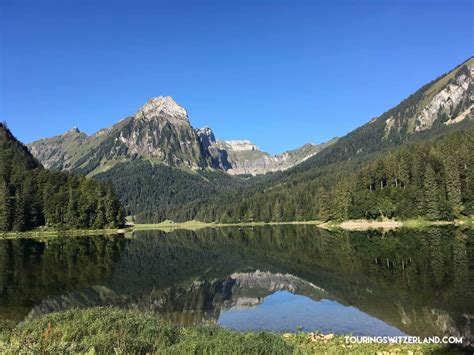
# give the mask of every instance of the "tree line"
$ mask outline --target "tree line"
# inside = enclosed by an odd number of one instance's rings
[[[298,169],[259,180],[253,185],[241,187],[230,193],[226,193],[191,202],[168,210],[166,216],[156,214],[147,216],[147,220],[157,222],[166,218],[178,221],[192,220],[230,222],[313,220],[317,219],[325,221],[330,220],[393,218],[403,219],[420,217],[432,220],[448,220],[474,214],[474,132],[474,128],[472,128],[423,141],[412,143],[390,150],[324,166],[315,167],[306,171],[298,171]]]
[[[66,173],[54,172],[46,170],[33,158],[26,147],[15,138],[4,123],[0,123],[0,231],[25,231],[41,226],[45,226],[63,229],[95,228],[116,227],[123,224],[124,220],[123,210],[111,184],[96,181]]]

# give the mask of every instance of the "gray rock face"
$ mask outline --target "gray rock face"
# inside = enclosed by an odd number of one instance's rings
[[[135,115],[135,118],[149,121],[153,120],[160,116],[166,116],[168,121],[172,124],[177,125],[189,125],[189,121],[187,111],[182,107],[177,104],[172,97],[168,96],[158,96],[158,97],[150,99],[146,104],[139,109]]]
[[[232,309],[246,309],[255,307],[262,302],[264,298],[277,291],[286,291],[308,297],[314,300],[331,297],[329,292],[309,282],[290,274],[271,273],[267,271],[257,271],[249,273],[235,273],[224,279],[217,279],[206,281],[197,280],[184,286],[174,286],[161,290],[156,290],[142,294],[122,294],[120,290],[115,290],[105,286],[98,285],[77,291],[43,300],[40,304],[32,308],[25,319],[32,319],[40,315],[74,308],[116,305],[142,309],[162,313],[164,317],[176,314],[194,313],[196,317],[187,317],[184,325],[197,324],[205,322],[216,323],[222,311]]]
[[[110,128],[102,129],[92,136],[88,136],[75,130],[59,136],[34,142],[28,146],[33,155],[47,167],[60,170],[68,170],[90,174],[106,170],[119,162],[133,160],[139,158],[147,159],[172,166],[198,169],[213,167],[212,158],[209,153],[202,149],[200,140],[195,130],[190,124],[186,110],[180,106],[170,97],[160,97],[150,100],[133,115],[122,120]]]
[[[474,88],[471,84],[474,76],[474,66],[468,66],[468,70],[455,77],[452,83],[450,83],[434,96],[431,100],[422,110],[420,114],[416,117],[415,126],[415,131],[419,131],[431,128],[434,122],[438,119],[442,119],[442,116],[448,117],[452,120],[456,120],[458,115],[453,112],[466,98],[470,101],[474,93]],[[473,108],[472,102],[469,102],[469,107],[467,108],[469,111]],[[463,115],[463,119],[467,117],[467,115]]]
[[[260,150],[257,146],[246,140],[225,141],[217,140],[211,129],[207,127],[195,130],[191,125],[186,110],[175,102],[170,96],[161,96],[148,100],[133,116],[125,118],[110,128],[102,129],[90,137],[75,127],[62,135],[34,142],[29,145],[30,151],[45,167],[60,170],[68,170],[93,175],[109,169],[118,163],[138,159],[145,159],[175,167],[182,167],[195,170],[208,168],[221,170],[233,174],[262,174],[270,171],[283,170],[295,165],[318,152],[322,146],[307,145],[297,150],[286,152],[278,156],[273,156]]]
[[[307,144],[294,150],[287,151],[279,155],[270,155],[269,153],[261,151],[255,144],[247,140],[236,140],[224,141],[215,139],[210,141],[211,148],[225,153],[230,166],[226,171],[230,174],[234,175],[243,174],[258,175],[270,172],[281,171],[288,169],[302,162],[316,154],[327,146],[335,142],[336,138],[324,144]]]
[[[471,58],[458,69],[453,71],[437,81],[431,84],[424,92],[420,100],[406,109],[408,119],[404,119],[392,115],[385,120],[385,136],[405,130],[409,133],[418,132],[430,129],[435,125],[441,124],[448,125],[460,122],[464,120],[474,120],[474,59]]]
[[[232,140],[226,141],[220,140],[216,140],[214,133],[208,126],[197,130],[196,131],[203,147],[213,158],[213,166],[220,168],[233,175],[237,175],[248,174],[253,175],[264,174],[270,172],[285,170],[300,163],[314,155],[326,146],[327,144],[318,145],[314,144],[307,144],[300,148],[277,155],[272,156],[268,153],[262,151],[254,144],[248,140]]]

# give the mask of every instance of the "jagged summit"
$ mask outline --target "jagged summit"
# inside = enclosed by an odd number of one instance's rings
[[[102,129],[90,136],[82,132],[75,126],[62,135],[30,143],[29,147],[34,156],[43,163],[44,167],[62,170],[69,170],[86,174],[92,174],[115,165],[119,162],[136,160],[137,158],[158,161],[170,166],[197,169],[210,168],[222,170],[232,174],[259,174],[271,171],[284,170],[308,158],[320,150],[319,146],[306,146],[276,157],[262,151],[249,140],[232,140],[226,141],[217,139],[211,128],[207,126],[195,130],[189,121],[187,111],[170,96],[159,96],[149,100],[131,116],[124,118],[112,127]]]
[[[201,128],[197,128],[196,130],[203,134],[209,135],[213,134],[213,132],[211,128],[207,126],[205,126]]]
[[[136,118],[140,118],[149,120],[154,118],[158,116],[162,116],[164,115],[171,119],[173,123],[177,123],[181,121],[189,122],[188,117],[187,111],[181,106],[170,96],[158,96],[147,101],[145,105],[140,108],[135,115]]]
[[[78,127],[75,126],[75,127],[70,128],[66,133],[66,134],[81,133],[81,132]]]
[[[203,127],[195,130],[197,134],[201,141],[202,142],[207,146],[216,142],[216,139],[214,134],[211,128],[207,126]]]

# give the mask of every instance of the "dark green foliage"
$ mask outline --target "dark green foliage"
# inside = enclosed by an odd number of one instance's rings
[[[319,218],[323,221],[328,221],[332,218],[332,214],[329,195],[323,185],[319,189],[318,193],[319,201],[319,213],[318,211]]]
[[[423,207],[423,211],[419,211],[422,213],[429,219],[436,220],[440,218],[440,190],[438,184],[436,180],[436,174],[433,168],[428,164],[426,168],[423,187],[424,201]]]
[[[344,162],[303,170],[298,167],[287,172],[263,177],[234,192],[188,203],[177,210],[169,210],[165,217],[177,221],[194,219],[206,221],[236,222],[241,221],[273,221],[345,219],[395,217],[404,219],[418,217],[424,217],[430,219],[450,219],[473,213],[474,185],[474,161],[472,152],[474,151],[474,127],[464,130],[448,134],[436,140],[426,140],[406,145],[374,155],[367,155]]]
[[[179,213],[180,208],[189,202],[204,199],[222,192],[230,191],[244,183],[242,178],[234,177],[222,172],[204,170],[196,172],[174,168],[161,164],[153,164],[148,161],[139,160],[132,162],[119,164],[104,173],[98,174],[95,178],[102,181],[111,181],[115,185],[119,198],[123,203],[127,213],[135,215],[136,221],[141,222],[153,220],[158,221],[165,220],[170,213]],[[192,219],[193,211],[184,212],[180,220]]]
[[[452,207],[455,215],[460,215],[464,208],[462,201],[461,190],[462,192],[461,181],[461,177],[459,173],[459,165],[461,165],[461,171],[462,169],[462,162],[456,161],[455,157],[451,156],[447,156],[444,162],[445,166],[444,166],[446,173],[446,182],[447,196],[448,200]]]
[[[22,231],[45,225],[60,228],[92,228],[116,227],[123,224],[123,213],[111,185],[90,180],[84,177],[63,173],[47,171],[32,157],[25,146],[18,142],[8,129],[5,124],[0,124],[0,231]]]

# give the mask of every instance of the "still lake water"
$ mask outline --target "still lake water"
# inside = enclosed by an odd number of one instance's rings
[[[237,330],[268,330],[285,332],[318,330],[327,333],[363,335],[403,335],[436,336],[449,335],[462,336],[473,341],[474,305],[474,231],[449,228],[434,228],[421,231],[403,230],[383,234],[379,232],[331,232],[311,226],[280,226],[274,227],[209,229],[197,231],[146,231],[117,236],[61,237],[43,241],[30,239],[0,240],[0,318],[19,321],[42,314],[71,308],[110,305],[153,311],[175,324],[217,324]]]

